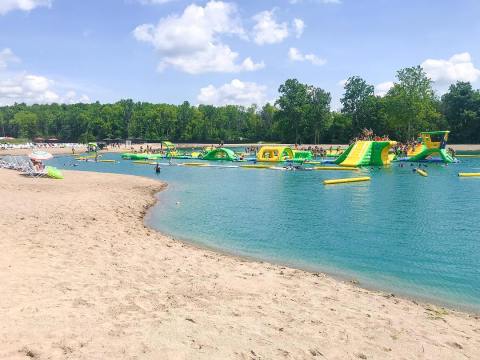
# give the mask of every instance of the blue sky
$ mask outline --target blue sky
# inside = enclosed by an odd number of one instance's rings
[[[324,88],[332,94],[334,107],[338,107],[342,90],[341,81],[352,75],[359,75],[375,86],[378,94],[383,94],[395,79],[395,72],[402,67],[423,64],[440,94],[455,80],[471,81],[479,88],[480,69],[480,1],[472,0],[411,1],[407,0],[296,0],[219,1],[148,0],[0,0],[0,105],[16,102],[113,102],[126,97],[141,101],[180,103],[188,99],[192,104],[205,103],[219,104],[234,103],[246,105],[252,102],[262,103],[276,98],[278,86],[287,79],[294,77],[303,82]]]

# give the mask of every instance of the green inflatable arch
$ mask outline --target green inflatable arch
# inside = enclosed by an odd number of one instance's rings
[[[217,148],[210,151],[206,154],[203,157],[204,160],[212,160],[210,161],[222,160],[233,161],[238,160],[237,157],[233,151],[229,149],[225,148]]]

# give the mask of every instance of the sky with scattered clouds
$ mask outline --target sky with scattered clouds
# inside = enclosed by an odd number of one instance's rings
[[[180,103],[187,100],[193,104],[261,104],[276,98],[279,85],[290,77],[323,88],[332,93],[333,108],[338,108],[345,80],[351,75],[359,75],[375,86],[376,93],[382,97],[394,83],[397,69],[420,64],[431,78],[438,93],[445,92],[450,84],[459,80],[472,82],[476,88],[480,87],[480,0],[445,0],[429,1],[407,0],[245,0],[227,1],[159,0],[0,0],[0,106],[20,102],[35,103],[112,102],[125,98],[141,101]]]

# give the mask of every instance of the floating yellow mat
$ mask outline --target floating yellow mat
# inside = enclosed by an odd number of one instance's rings
[[[420,175],[426,177],[428,176],[428,173],[426,171],[419,169],[417,169],[416,172]]]
[[[157,164],[155,163],[157,162],[146,161],[140,160],[136,160],[138,161],[132,161],[132,163],[137,164],[153,165]]]
[[[202,163],[198,163],[194,162],[196,163],[184,163],[180,165],[187,166],[207,166],[207,165]]]
[[[480,177],[480,173],[459,173],[458,176],[463,177]]]
[[[356,167],[343,167],[325,166],[316,166],[318,167],[313,167],[313,170],[325,170],[342,171],[356,171],[360,170]]]
[[[114,160],[104,159],[106,160],[98,160],[98,162],[113,163],[117,162]]]
[[[348,183],[355,182],[370,181],[371,178],[369,177],[358,177],[354,178],[345,178],[341,179],[325,180],[323,182],[324,185],[333,184]]]
[[[246,168],[251,168],[266,169],[271,168],[271,165],[257,165],[253,164],[251,165],[242,165],[239,167]]]

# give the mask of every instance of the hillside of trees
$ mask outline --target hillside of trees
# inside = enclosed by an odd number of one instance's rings
[[[431,83],[421,66],[398,70],[395,84],[384,97],[374,96],[374,87],[358,76],[350,77],[345,84],[341,111],[331,111],[331,94],[322,89],[290,79],[279,87],[279,96],[275,104],[267,104],[260,108],[254,105],[246,107],[232,105],[217,107],[209,105],[192,106],[187,101],[180,105],[146,103],[124,100],[111,104],[92,103],[35,105],[17,104],[0,108],[0,136],[22,137],[32,139],[36,137],[54,137],[66,142],[84,142],[96,140],[133,138],[156,141],[166,139],[178,142],[244,142],[269,141],[289,143],[345,143],[364,128],[371,128],[377,135],[388,135],[392,139],[404,141],[414,138],[419,131],[438,130],[451,130],[450,143],[480,143],[480,91],[467,82],[458,82],[450,86],[447,93],[440,97],[435,94]]]

